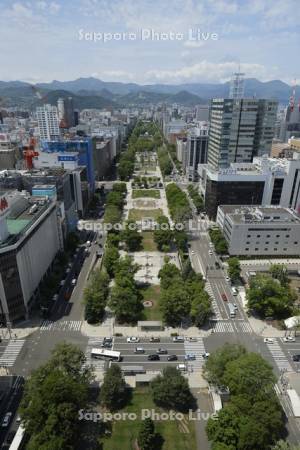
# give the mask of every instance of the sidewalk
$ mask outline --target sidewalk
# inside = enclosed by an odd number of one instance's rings
[[[42,321],[41,319],[35,319],[31,320],[28,320],[20,323],[16,326],[11,328],[11,338],[14,339],[23,339],[29,336],[38,330]],[[8,329],[6,328],[1,328],[0,331],[0,336],[4,339],[10,339],[10,334]]]

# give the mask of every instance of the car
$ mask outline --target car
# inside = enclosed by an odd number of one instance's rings
[[[238,310],[238,307],[236,303],[233,303],[234,309],[237,310]]]
[[[101,258],[102,256],[102,252],[101,251],[97,251],[97,253],[96,254],[98,258]]]
[[[12,432],[9,432],[6,438],[6,442],[7,444],[11,444],[14,438],[16,433],[15,431],[10,431]]]
[[[208,255],[213,255],[213,251],[210,249],[208,253],[210,254]]]
[[[223,301],[228,301],[227,297],[225,293],[223,293],[222,292],[221,297]]]
[[[167,349],[162,348],[158,348],[156,352],[158,354],[167,354],[168,353]]]
[[[177,336],[173,337],[173,342],[184,342],[184,337],[182,336]]]
[[[300,362],[300,355],[298,354],[294,355],[293,354],[292,358],[294,362]]]
[[[139,354],[143,353],[141,354],[145,353],[145,351],[143,347],[136,347],[135,346],[134,353],[141,353]]]
[[[205,352],[202,354],[202,358],[206,359],[209,358],[210,354],[209,352]]]
[[[87,240],[86,242],[86,246],[89,247],[91,246],[91,241]]]
[[[3,427],[8,427],[9,424],[11,420],[12,416],[12,412],[7,412],[4,417],[1,425]]]
[[[216,261],[215,263],[215,267],[216,269],[220,269],[220,265],[219,262]]]
[[[72,268],[73,264],[74,263],[70,262],[68,264],[68,268]]]
[[[264,338],[264,342],[269,344],[273,344],[274,343],[274,339],[272,338]]]
[[[52,298],[52,301],[55,302],[56,302],[58,298],[58,294],[54,294]]]
[[[182,363],[183,364],[178,364],[176,367],[177,370],[182,371],[186,371],[186,365]]]
[[[191,250],[191,254],[195,254],[195,251],[193,250]]]
[[[213,248],[214,246],[214,245],[211,241],[209,244],[209,247]]]
[[[108,341],[104,341],[101,345],[102,348],[111,348],[112,346],[112,342]]]
[[[60,281],[60,286],[63,286],[64,285],[66,280],[64,280],[64,279]]]
[[[74,286],[75,286],[77,282],[77,280],[75,277],[73,280],[72,278],[71,285]]]
[[[196,355],[192,353],[189,353],[185,355],[185,360],[194,360],[196,359]]]
[[[113,339],[110,337],[104,337],[102,342],[105,343],[103,342],[107,342],[112,343]]]
[[[20,423],[21,421],[21,417],[18,415],[16,419],[16,423]]]
[[[140,339],[138,337],[132,336],[127,338],[127,343],[136,343],[140,342]]]
[[[236,287],[233,287],[231,288],[233,296],[237,296],[238,295],[238,291]]]
[[[148,355],[147,359],[150,361],[155,361],[160,360],[160,358],[158,354],[152,354]]]
[[[66,270],[66,274],[68,274],[71,270],[72,269],[68,267]]]
[[[296,341],[294,337],[292,336],[287,336],[283,338],[283,341],[286,342],[294,342]]]
[[[160,338],[158,337],[153,337],[153,335],[150,339],[150,342],[160,342]]]
[[[178,359],[177,355],[169,355],[167,358],[168,361],[177,361]]]
[[[225,278],[226,281],[229,282],[231,281],[230,277],[227,275]]]

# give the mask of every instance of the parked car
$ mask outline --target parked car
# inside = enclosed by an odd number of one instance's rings
[[[177,336],[173,337],[173,342],[184,342],[184,337],[182,336]]]
[[[167,359],[169,361],[177,361],[178,359],[177,355],[169,355]]]
[[[11,420],[12,416],[12,412],[7,412],[4,417],[1,425],[3,427],[8,427],[9,424]]]
[[[223,301],[228,301],[227,297],[225,293],[223,293],[222,292],[221,297]]]
[[[150,340],[150,342],[160,342],[160,338],[158,337],[151,337]]]
[[[300,355],[298,354],[294,355],[293,354],[292,358],[294,362],[300,362]]]
[[[162,348],[158,348],[156,352],[158,354],[167,354],[168,353],[167,349]]]
[[[273,344],[274,343],[274,339],[272,338],[264,338],[264,342],[269,344]]]
[[[206,352],[202,354],[202,358],[206,359],[209,358],[210,354],[209,352]]]
[[[191,254],[195,254],[195,251],[193,250],[191,250]]]
[[[140,339],[138,337],[132,336],[127,338],[127,343],[136,343],[140,342]]]
[[[148,355],[147,359],[150,361],[155,361],[160,360],[160,358],[158,354],[152,354]]]

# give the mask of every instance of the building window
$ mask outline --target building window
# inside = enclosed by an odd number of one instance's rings
[[[250,244],[250,241],[247,241],[246,244]]]
[[[268,251],[268,248],[264,248],[264,251]]]
[[[284,236],[287,238],[288,238],[291,236],[289,235]]]
[[[255,236],[258,238],[262,236],[260,235]]]
[[[269,244],[269,241],[266,241],[265,243],[266,245]]]
[[[284,248],[283,251],[287,251],[287,248]]]
[[[299,243],[297,241],[293,243],[296,245]]]
[[[281,236],[280,235],[276,235],[277,238]]]
[[[255,248],[255,251],[258,251],[258,248]]]
[[[268,238],[271,236],[269,235],[265,236]]]
[[[251,237],[251,235],[247,235],[247,238]]]
[[[245,251],[249,251],[249,248],[245,248]]]
[[[274,251],[277,251],[279,249],[275,248],[274,247]]]

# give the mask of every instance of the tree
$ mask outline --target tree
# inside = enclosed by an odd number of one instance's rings
[[[189,315],[191,305],[190,302],[190,298],[186,294],[184,283],[180,280],[176,280],[166,289],[161,289],[160,300],[160,308],[162,312],[164,320],[166,323],[172,326],[177,326],[181,324],[183,320]]]
[[[270,266],[270,273],[272,277],[273,278],[279,280],[282,286],[288,286],[289,281],[288,276],[288,271],[286,266],[278,264],[274,264]]]
[[[92,373],[87,369],[82,369],[85,359],[84,355],[81,350],[71,344],[58,344],[52,353],[52,356],[48,362],[33,372],[30,378],[26,381],[24,393],[20,408],[20,416],[30,438],[27,448],[31,450],[50,449],[72,449],[79,435],[79,424],[78,411],[87,407],[88,403],[88,391]]]
[[[121,234],[121,238],[125,243],[128,251],[137,251],[140,249],[142,240],[143,239],[142,234],[138,232],[136,222],[132,221],[128,221],[126,224],[125,229],[123,230]]]
[[[237,359],[246,353],[246,350],[243,346],[235,344],[230,344],[226,343],[224,346],[218,349],[212,353],[206,362],[204,368],[204,375],[208,382],[215,385],[219,386],[224,385],[224,375],[226,367],[229,362]]]
[[[104,267],[106,268],[107,272],[111,278],[114,276],[114,272],[116,264],[119,258],[119,253],[117,248],[113,246],[107,246],[105,250],[103,261]]]
[[[107,273],[98,270],[93,273],[91,278],[87,286],[84,291],[85,313],[85,318],[88,323],[96,323],[102,320],[105,312],[105,306],[106,306],[109,293],[109,277]]]
[[[208,293],[204,289],[196,294],[191,302],[191,309],[190,314],[194,324],[198,327],[202,326],[212,314],[211,300]]]
[[[154,240],[157,245],[158,249],[161,251],[169,251],[173,240],[174,234],[170,227],[169,221],[167,217],[165,216],[159,216],[157,220],[157,227],[154,231]]]
[[[122,375],[121,368],[117,365],[113,364],[110,368],[108,368],[105,374],[103,382],[100,393],[100,397],[101,403],[112,411],[117,410],[124,406],[128,397],[128,393],[125,381]]]
[[[246,353],[237,359],[227,362],[225,371],[223,377],[224,384],[229,387],[230,391],[233,395],[246,394],[254,398],[256,394],[260,394],[260,392],[271,392],[276,380],[271,367],[261,356],[255,353]]]
[[[151,382],[150,387],[154,403],[158,406],[168,409],[172,409],[180,411],[185,411],[194,406],[194,398],[189,388],[188,382],[176,368],[171,366],[168,366],[163,369],[163,374],[158,376]]]
[[[147,419],[143,420],[141,426],[138,437],[138,444],[141,450],[156,450],[157,446],[156,445],[156,438],[154,422],[149,418],[145,418]]]
[[[240,277],[241,269],[239,259],[236,257],[232,257],[227,260],[228,266],[228,274],[232,282],[234,283],[238,281],[239,281]]]
[[[254,310],[263,317],[273,316],[280,318],[285,318],[291,315],[293,310],[293,305],[296,299],[296,295],[291,289],[286,286],[281,286],[280,282],[267,275],[258,275],[251,279],[249,288],[246,293],[248,304],[248,308]]]
[[[162,289],[166,289],[173,284],[175,280],[181,279],[181,275],[180,271],[175,264],[171,263],[166,263],[160,270],[158,274],[158,276],[160,279],[160,284]]]
[[[115,225],[120,223],[122,215],[122,211],[121,210],[118,206],[114,205],[110,205],[106,206],[105,212],[103,220],[105,224]]]
[[[218,228],[213,228],[209,229],[209,234],[211,239],[214,244],[216,253],[219,254],[226,254],[228,251],[228,245],[220,229]]]
[[[272,450],[300,450],[300,446],[295,446],[289,443],[282,440],[280,440],[280,442],[279,440],[273,448],[272,446]]]

